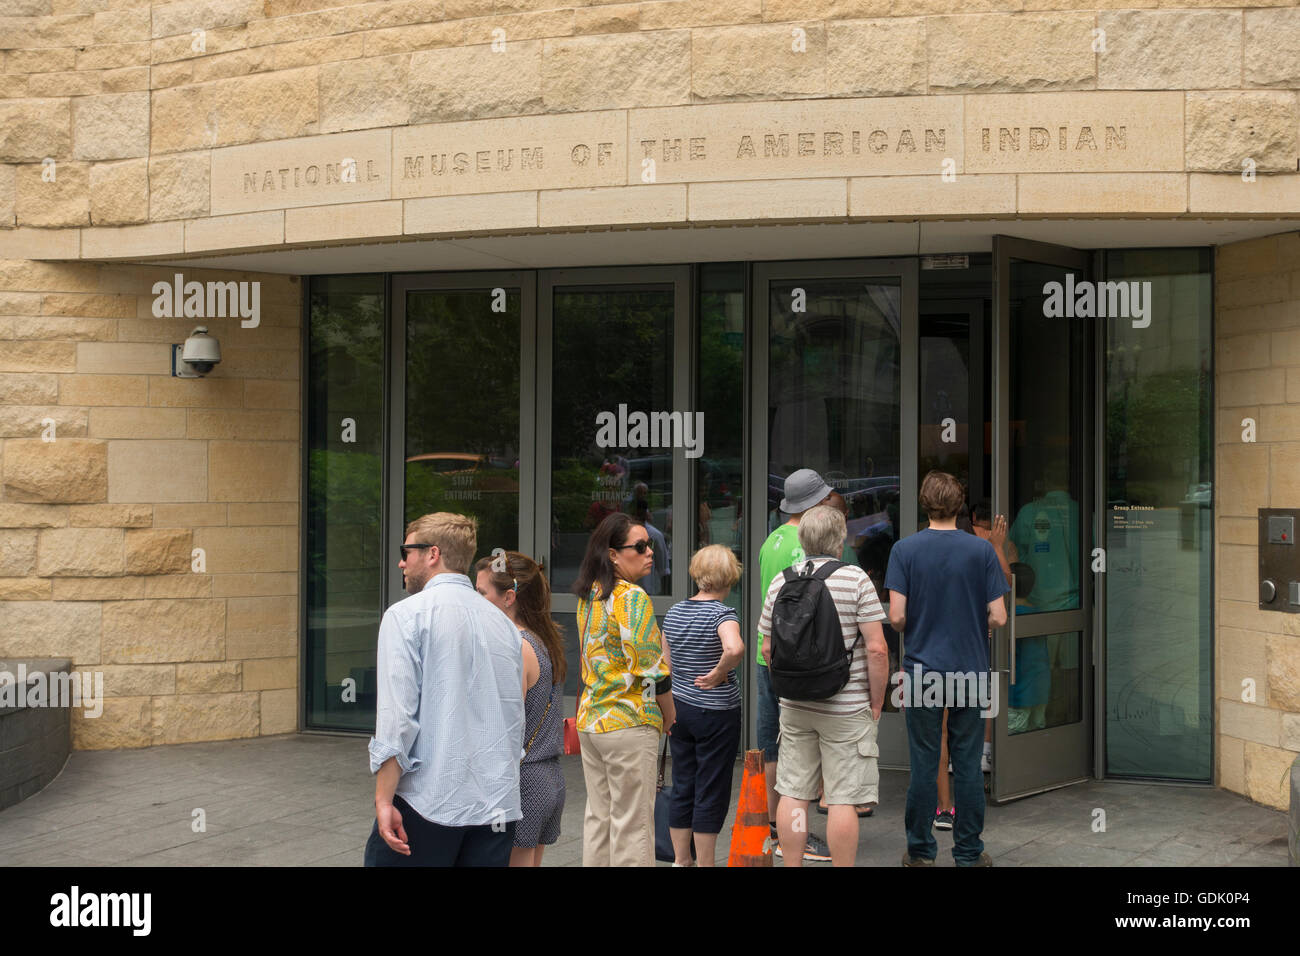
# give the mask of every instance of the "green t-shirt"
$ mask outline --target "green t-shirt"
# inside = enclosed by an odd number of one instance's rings
[[[764,600],[774,578],[784,570],[793,566],[803,559],[804,553],[799,544],[797,524],[786,523],[779,526],[770,534],[760,549],[759,561],[760,579],[760,594]],[[846,541],[841,561],[846,564],[857,564],[856,556]],[[757,662],[762,666],[768,666],[762,654],[762,635],[756,637]]]
[[[798,542],[798,525],[787,523],[779,526],[770,534],[760,549],[759,561],[760,581],[760,595],[764,600],[772,582],[776,575],[797,563],[804,555]],[[762,666],[768,666],[762,654],[762,638],[760,634],[756,641],[758,663]]]

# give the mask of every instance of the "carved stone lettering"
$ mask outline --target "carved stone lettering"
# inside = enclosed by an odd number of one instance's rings
[[[683,137],[628,137],[625,111],[600,111],[591,113],[505,118],[398,128],[393,130],[391,198],[498,192],[545,188],[624,185],[629,155],[684,165],[688,151]],[[689,150],[692,155],[702,148],[691,143]]]
[[[340,202],[597,186],[635,186],[643,181],[642,162],[653,162],[655,183],[765,179],[932,174],[941,161],[953,165],[952,173],[1063,171],[1170,171],[1182,169],[1183,120],[1178,92],[1081,91],[1058,93],[949,95],[755,103],[708,104],[501,118],[324,135],[212,150],[212,215]]]
[[[1090,91],[1082,92],[971,95],[965,98],[965,172],[1156,172],[1181,171],[1184,167],[1183,93],[1175,91],[1127,92],[1117,91]]]
[[[253,144],[213,150],[211,171],[212,215],[219,215],[254,210],[387,199],[389,193],[388,172],[390,161],[389,135],[386,130],[316,136],[276,142]],[[342,174],[344,157],[354,158],[358,165],[357,182],[346,182]]]

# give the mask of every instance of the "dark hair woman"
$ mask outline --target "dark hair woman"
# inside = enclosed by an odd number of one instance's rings
[[[506,614],[519,630],[525,642],[525,673],[531,677],[524,699],[524,752],[520,767],[520,787],[523,818],[517,823],[511,859],[511,866],[540,866],[545,846],[557,842],[565,796],[565,783],[559,759],[563,751],[563,685],[566,669],[562,635],[550,615],[551,596],[549,584],[539,565],[528,556],[513,550],[479,560],[475,566],[477,590]]]
[[[668,652],[654,618],[651,599],[637,583],[652,571],[654,554],[646,527],[624,513],[606,516],[590,537],[573,591],[579,597],[577,613],[582,683],[577,712],[587,796],[583,841],[583,866],[654,866],[654,807],[656,792],[656,758],[661,732],[674,724]]]

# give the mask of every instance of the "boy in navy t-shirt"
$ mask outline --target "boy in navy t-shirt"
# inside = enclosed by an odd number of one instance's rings
[[[959,682],[973,692],[972,677],[990,681],[987,647],[987,628],[1004,626],[1007,619],[1002,597],[1009,590],[995,551],[987,541],[958,529],[955,520],[965,497],[960,483],[948,473],[930,471],[922,483],[919,499],[930,520],[930,527],[898,542],[891,552],[885,583],[890,595],[889,622],[903,637],[904,714],[908,732],[911,773],[905,812],[908,848],[903,858],[904,865],[932,865],[938,849],[931,831],[937,797],[936,780],[944,709],[948,710],[948,741],[954,776],[955,821],[953,855],[958,866],[992,865],[981,840],[985,806],[980,761],[984,727],[978,695],[969,692],[961,705],[949,697]],[[943,688],[943,694],[924,693],[921,684],[928,689]]]

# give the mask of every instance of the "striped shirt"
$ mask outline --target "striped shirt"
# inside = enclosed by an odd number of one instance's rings
[[[707,675],[720,661],[724,650],[717,630],[724,621],[740,622],[735,610],[718,600],[685,600],[674,605],[664,616],[661,630],[667,642],[672,666],[672,691],[674,698],[706,710],[728,710],[741,707],[738,679],[733,668],[723,682],[713,689],[701,689],[694,684],[695,678]]]
[[[885,620],[887,616],[866,573],[859,567],[847,565],[832,572],[825,582],[830,591],[839,616],[847,652],[857,637],[859,624]],[[851,664],[849,680],[839,692],[830,698],[819,701],[795,701],[780,697],[781,706],[817,714],[840,716],[855,715],[871,706],[865,638],[855,650]],[[773,580],[766,595],[758,628],[761,635],[771,635],[771,620],[774,603],[785,581],[784,574],[777,574]],[[821,555],[810,559],[815,570],[831,558]]]

